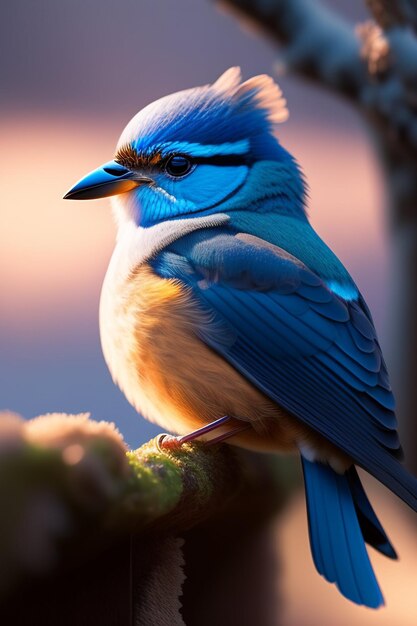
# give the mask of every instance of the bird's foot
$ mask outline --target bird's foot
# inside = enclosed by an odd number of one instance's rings
[[[166,434],[160,435],[158,439],[158,447],[161,449],[170,451],[177,450],[186,443],[192,442],[201,437],[221,427],[232,419],[228,416],[224,416],[194,431],[182,436],[174,436]],[[213,445],[221,442],[251,427],[249,424],[242,424],[222,433],[211,439],[205,440],[202,442],[206,445]]]
[[[157,446],[160,451],[173,451],[178,450],[181,446],[180,437],[170,435],[166,433],[163,433],[158,436],[157,441]]]

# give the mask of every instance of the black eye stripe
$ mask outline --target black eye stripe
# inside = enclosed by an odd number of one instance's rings
[[[205,164],[218,165],[229,166],[248,165],[249,163],[248,155],[235,154],[237,155],[229,154],[231,155],[221,155],[209,156],[191,157],[191,161],[196,164]]]
[[[185,157],[192,165],[204,164],[222,166],[230,166],[249,165],[254,163],[249,154],[234,154],[206,156],[194,156],[184,153],[177,153],[164,156],[156,150],[149,153],[143,153],[139,152],[130,144],[119,149],[115,157],[115,161],[126,168],[131,170],[149,168],[155,168],[165,170],[170,159],[177,156]]]
[[[223,165],[228,166],[249,165],[249,159],[247,155],[238,155],[229,155],[201,156],[191,156],[185,157],[189,159],[192,164],[202,164]],[[164,162],[167,163],[169,159]]]
[[[204,164],[220,166],[232,166],[249,165],[249,160],[248,155],[236,154],[207,156],[194,156],[182,154],[172,154],[161,162],[162,169],[170,176],[176,178],[182,178],[192,171],[193,167],[200,164]]]

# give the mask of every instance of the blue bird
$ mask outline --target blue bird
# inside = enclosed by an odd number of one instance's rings
[[[311,227],[306,212],[306,186],[297,162],[280,144],[275,134],[277,124],[287,118],[286,103],[273,79],[264,75],[242,82],[239,68],[231,68],[212,84],[169,95],[144,108],[128,124],[120,138],[114,159],[85,177],[68,192],[65,198],[86,199],[112,196],[118,229],[117,244],[104,282],[100,307],[100,326],[103,351],[114,380],[140,414],[182,437],[167,439],[166,445],[180,444],[213,431],[215,442],[228,438],[232,444],[258,450],[300,452],[304,474],[311,548],[317,571],[355,603],[377,608],[384,601],[366,550],[365,542],[391,559],[397,556],[363,489],[355,465],[365,469],[417,511],[417,481],[403,468],[391,387],[369,309],[347,270]]]

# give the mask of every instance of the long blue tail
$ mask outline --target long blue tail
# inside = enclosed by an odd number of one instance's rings
[[[353,466],[345,473],[348,479],[351,492],[363,537],[366,542],[380,552],[389,558],[394,559],[398,558],[396,552],[386,534],[374,511],[364,490],[355,467]]]
[[[309,461],[302,457],[306,494],[311,551],[315,565],[319,573],[328,581],[336,584],[341,593],[347,598],[358,604],[376,608],[385,603],[369,559],[365,545],[365,540],[371,545],[390,558],[396,558],[396,554],[369,502],[354,467],[343,475],[338,474],[330,467],[321,463]]]

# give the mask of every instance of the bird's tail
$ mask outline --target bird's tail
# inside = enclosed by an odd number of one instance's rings
[[[390,558],[398,558],[367,497],[354,467],[350,468],[345,474],[341,475],[335,472],[330,466],[315,462],[311,462],[302,457],[306,494],[311,551],[315,565],[319,573],[328,581],[336,584],[341,593],[355,603],[373,608],[381,606],[384,600],[369,559],[365,545],[365,541]]]

